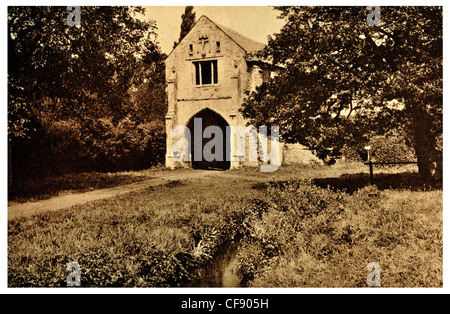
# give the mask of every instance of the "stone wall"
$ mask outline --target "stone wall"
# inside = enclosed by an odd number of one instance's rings
[[[306,147],[300,144],[284,144],[283,151],[283,164],[323,164],[322,160],[321,160],[314,155],[312,151],[311,151]]]

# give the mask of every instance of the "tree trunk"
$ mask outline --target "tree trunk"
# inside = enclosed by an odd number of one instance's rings
[[[7,155],[8,161],[8,190],[10,190],[12,186],[13,180],[13,176],[12,169],[13,171],[12,158],[12,150],[11,145],[12,145],[8,140],[8,157]]]
[[[443,164],[442,157],[442,153],[438,148],[438,135],[435,130],[436,124],[432,122],[433,117],[426,112],[419,104],[414,109],[412,122],[414,146],[417,158],[419,173],[426,183],[431,183],[442,178],[442,170]]]
[[[419,172],[421,176],[426,182],[430,183],[435,180],[440,179],[440,175],[442,172],[442,163],[439,159],[439,152],[432,147],[428,147],[431,143],[423,143],[423,141],[417,141],[416,139],[415,149],[417,157],[418,165]]]

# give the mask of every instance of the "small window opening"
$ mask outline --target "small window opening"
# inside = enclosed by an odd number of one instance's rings
[[[196,85],[202,85],[217,84],[218,82],[218,75],[217,60],[209,60],[211,61],[206,61],[194,62],[195,70],[195,75]]]

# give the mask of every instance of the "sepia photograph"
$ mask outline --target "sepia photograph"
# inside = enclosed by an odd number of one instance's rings
[[[49,287],[71,289],[98,288],[236,288],[237,292],[255,288],[316,288],[353,288],[364,291],[388,288],[444,288],[443,109],[443,6],[328,6],[246,5],[238,6],[177,5],[173,6],[7,6],[7,21],[7,289]],[[176,305],[181,309],[260,308],[270,307],[267,299],[230,299],[217,303],[188,298]]]

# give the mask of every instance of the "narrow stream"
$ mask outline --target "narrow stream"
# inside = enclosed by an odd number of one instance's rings
[[[199,279],[193,281],[188,285],[191,287],[240,287],[241,279],[237,272],[237,259],[236,257],[240,241],[239,239],[238,239],[228,241],[222,245],[217,254],[209,264],[196,270],[196,274]]]

